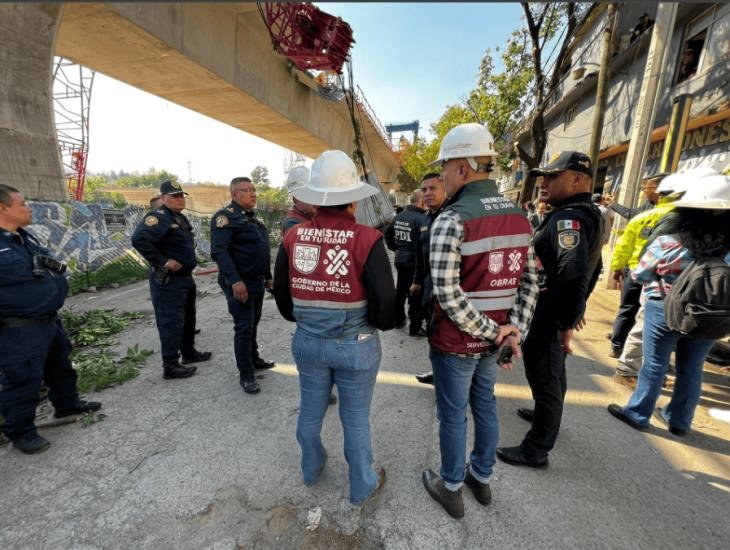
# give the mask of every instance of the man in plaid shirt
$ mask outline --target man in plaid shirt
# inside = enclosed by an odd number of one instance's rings
[[[429,329],[430,356],[434,375],[441,456],[440,476],[428,468],[421,476],[426,490],[453,518],[463,517],[462,484],[468,484],[480,504],[487,505],[491,502],[490,480],[494,464],[499,431],[494,390],[497,373],[497,354],[501,345],[520,357],[519,344],[529,325],[539,292],[537,271],[531,244],[531,228],[522,211],[510,201],[498,194],[495,181],[487,179],[495,153],[491,133],[480,124],[463,124],[453,129],[444,137],[438,159],[443,169],[442,177],[449,199],[443,211],[433,222],[430,245],[430,267],[433,283],[434,311]],[[469,404],[474,418],[474,441],[468,465],[466,461],[467,408]],[[500,367],[512,368],[508,357]]]

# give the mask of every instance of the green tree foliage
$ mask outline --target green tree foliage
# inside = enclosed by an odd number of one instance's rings
[[[439,141],[426,142],[423,138],[418,138],[415,142],[401,152],[401,157],[403,166],[397,178],[399,185],[401,191],[408,193],[419,187],[422,176],[429,172],[435,171],[434,167],[429,167],[428,163],[432,161],[437,157]]]
[[[543,118],[550,91],[558,84],[568,45],[578,21],[589,7],[589,3],[551,3],[521,2],[525,14],[522,25],[513,31],[503,48],[487,49],[481,61],[476,86],[455,104],[449,106],[431,128],[435,136],[433,142],[414,144],[403,153],[404,171],[403,181],[408,182],[408,176],[417,180],[429,170],[426,164],[436,158],[442,137],[456,125],[469,122],[485,124],[494,135],[499,164],[506,169],[517,154],[531,168],[539,165],[544,153],[547,138]],[[530,146],[526,149],[516,147],[513,137],[521,131],[528,131],[531,137]],[[531,197],[534,181],[528,180],[522,193],[522,197]],[[502,71],[496,72],[494,62],[496,54],[501,59]],[[552,57],[542,55],[546,47],[558,54]],[[546,75],[548,63],[552,67],[550,75]]]
[[[166,180],[170,180],[174,182],[181,182],[178,176],[165,170],[158,171],[151,167],[146,173],[140,174],[136,173],[118,178],[114,183],[115,186],[124,187],[157,188]]]
[[[268,177],[268,168],[261,166],[256,166],[252,171],[250,177],[253,183],[257,185],[264,184],[268,186],[271,183]]]
[[[87,203],[99,203],[117,208],[123,208],[127,203],[125,198],[121,193],[105,192],[100,190],[110,185],[103,175],[87,175],[84,184],[83,201]]]
[[[279,187],[272,187],[267,184],[256,184],[257,198],[257,208],[261,210],[283,210],[287,209],[288,195],[286,189]]]
[[[529,51],[533,76],[533,82],[523,102],[524,108],[532,107],[525,117],[523,128],[528,128],[530,136],[530,146],[526,149],[515,143],[516,152],[529,169],[539,165],[547,144],[547,133],[544,122],[544,113],[547,107],[548,99],[559,83],[569,45],[579,21],[591,6],[587,3],[539,3],[520,2],[525,13],[526,29],[529,41],[526,47]],[[525,181],[519,201],[527,200],[532,197],[534,186],[534,178],[528,176]],[[547,46],[552,48],[547,55],[545,55]],[[550,55],[553,51],[557,52],[553,60]]]

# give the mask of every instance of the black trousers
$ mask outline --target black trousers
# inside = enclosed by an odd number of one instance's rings
[[[612,347],[617,348],[623,348],[628,335],[635,322],[636,316],[640,307],[639,302],[642,290],[642,284],[631,280],[630,272],[627,268],[624,272],[624,277],[621,292],[621,299],[619,309],[616,317],[614,321],[611,342]]]
[[[412,283],[415,269],[415,264],[411,263],[395,263],[397,274],[395,309],[395,314],[396,326],[400,326],[404,323],[406,318],[405,306],[406,300],[408,304],[408,310],[409,330],[413,333],[422,328],[423,316],[420,293],[416,295],[410,295],[409,290]]]
[[[530,386],[535,404],[534,411],[534,418],[531,428],[525,436],[521,445],[524,455],[539,459],[546,456],[553,447],[559,432],[562,416],[564,398],[567,388],[567,379],[565,367],[565,354],[558,339],[558,323],[550,313],[547,304],[539,302],[527,337],[522,346],[526,377]]]
[[[253,363],[258,357],[258,348],[256,340],[257,334],[257,326],[262,314],[264,295],[263,291],[249,291],[247,302],[240,302],[234,298],[232,287],[219,275],[218,281],[226,298],[229,312],[233,318],[234,326],[234,353],[241,382],[255,382],[255,373]]]
[[[5,419],[2,431],[9,439],[14,440],[35,429],[34,421],[41,383],[44,382],[49,388],[48,398],[56,409],[72,406],[79,399],[76,387],[77,375],[69,359],[72,347],[60,320],[56,319],[48,323],[15,328],[7,327],[0,327],[0,348],[2,352],[0,359],[0,413]]]
[[[149,283],[151,297],[155,313],[156,322],[161,344],[161,353],[164,363],[175,363],[179,358],[180,352],[184,356],[191,356],[194,351],[194,345],[196,321],[196,286],[192,275],[181,275],[171,276],[166,283],[159,284],[151,274]]]

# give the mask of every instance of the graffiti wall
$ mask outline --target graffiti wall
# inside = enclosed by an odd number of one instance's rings
[[[72,201],[66,203],[29,201],[33,212],[34,223],[29,228],[58,258],[68,264],[71,271],[79,272],[94,271],[99,269],[109,262],[125,257],[134,258],[143,265],[144,261],[131,245],[131,236],[147,210],[138,206],[127,206],[121,209],[108,209],[96,204],[88,204]],[[197,254],[199,258],[210,259],[210,245],[202,226],[208,224],[208,219],[188,216],[194,228]]]

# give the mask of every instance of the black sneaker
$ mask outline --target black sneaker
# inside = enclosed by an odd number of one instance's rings
[[[204,352],[193,350],[193,354],[189,356],[183,355],[180,361],[180,363],[184,365],[187,364],[208,361],[212,356],[212,352],[208,351]]]
[[[74,403],[65,407],[60,407],[55,411],[54,416],[56,418],[61,418],[76,414],[85,414],[97,411],[101,408],[101,402],[89,401],[79,399]]]
[[[173,363],[163,363],[163,379],[169,379],[186,378],[192,376],[196,371],[196,366],[188,367],[181,365],[178,361]]]
[[[37,432],[33,431],[24,434],[12,440],[12,443],[15,448],[26,454],[36,454],[45,451],[50,446],[50,442],[41,436]]]

